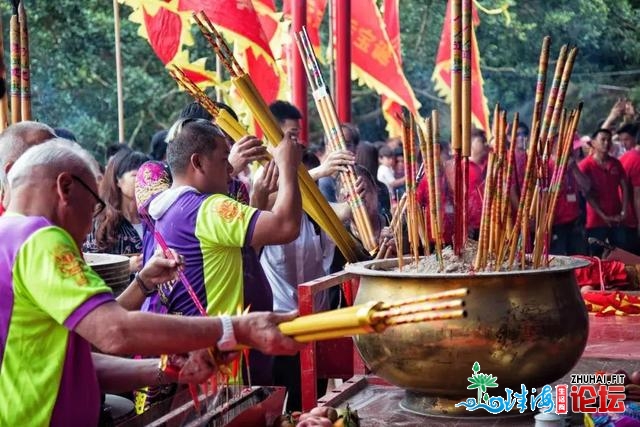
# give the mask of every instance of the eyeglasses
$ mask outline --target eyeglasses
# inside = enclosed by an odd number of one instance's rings
[[[172,143],[178,136],[184,127],[188,124],[193,122],[200,123],[205,123],[213,126],[217,135],[221,137],[226,139],[227,137],[221,129],[215,124],[208,120],[201,118],[187,118],[179,118],[170,128],[165,139],[166,144]]]
[[[104,201],[81,179],[75,175],[71,175],[73,179],[77,182],[89,192],[96,200],[96,204],[94,208],[94,214],[93,212],[94,217],[97,216],[105,209],[106,205]]]
[[[527,132],[523,131],[517,131],[516,134],[517,136],[522,137],[526,137],[528,136]]]

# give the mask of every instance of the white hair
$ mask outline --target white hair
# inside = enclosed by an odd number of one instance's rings
[[[5,129],[0,135],[0,183],[5,183],[7,177],[4,171],[7,164],[15,161],[30,147],[55,137],[54,129],[43,123],[31,121],[24,121],[12,125]],[[38,132],[44,135],[37,135]],[[49,137],[45,136],[49,133]]]
[[[21,156],[17,160],[9,172],[7,178],[8,183],[10,188],[14,188],[31,175],[33,169],[37,167],[46,167],[49,174],[54,177],[63,172],[81,171],[86,170],[96,175],[95,168],[92,163],[92,156],[76,143],[72,141],[61,138],[55,138],[48,141],[30,148]]]
[[[101,174],[99,167],[99,164],[93,155],[83,148],[81,145],[74,141],[60,137],[56,137],[48,141],[50,142],[55,141],[60,143],[69,145],[87,164],[94,177],[98,178]]]

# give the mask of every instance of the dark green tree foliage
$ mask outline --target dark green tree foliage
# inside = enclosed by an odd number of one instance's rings
[[[480,13],[481,24],[476,30],[490,111],[498,100],[511,114],[518,110],[529,123],[534,93],[535,77],[542,36],[551,35],[553,60],[562,43],[576,44],[580,49],[567,102],[567,106],[574,106],[580,99],[586,102],[580,130],[588,133],[605,117],[618,96],[640,101],[640,36],[639,31],[640,1],[626,0],[482,0],[482,5],[493,9],[508,1],[511,21],[508,25],[504,16]],[[93,0],[80,2],[72,0],[44,1],[26,0],[31,40],[32,93],[35,118],[57,127],[65,127],[76,133],[83,145],[103,159],[104,147],[117,140],[117,113],[112,2]],[[137,26],[128,20],[130,8],[121,6],[121,17],[124,78],[126,138],[135,148],[147,151],[150,138],[155,131],[169,126],[189,98],[180,93],[145,40],[136,34]],[[446,6],[446,0],[400,0],[404,67],[406,75],[422,105],[422,115],[435,108],[442,114],[443,136],[448,136],[449,107],[435,94],[431,79]],[[361,127],[364,139],[373,141],[386,138],[385,123],[380,113],[378,96],[367,89],[353,84],[353,118]],[[6,66],[9,58],[9,2],[2,2]],[[310,100],[309,110],[312,126],[312,139],[320,138],[320,128],[314,106]],[[211,55],[201,42],[192,58]],[[549,74],[551,78],[555,64],[551,62]],[[325,17],[323,39],[327,38]],[[324,74],[329,81],[328,69]]]
[[[81,144],[94,153],[98,159],[103,159],[105,146],[117,142],[117,107],[113,13],[111,2],[91,0],[81,2],[66,0],[51,2],[26,0],[30,34],[32,99],[34,119],[59,127],[68,128],[76,134]],[[147,42],[136,34],[137,26],[127,19],[131,9],[121,6],[121,32],[124,75],[125,135],[134,148],[147,152],[152,133],[169,125],[187,101],[187,97],[179,93],[175,85],[151,50]],[[9,67],[9,2],[2,2],[5,52],[5,62]]]

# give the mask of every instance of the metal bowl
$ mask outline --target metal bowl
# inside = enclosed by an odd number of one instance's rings
[[[426,414],[478,415],[453,406],[469,397],[476,397],[476,390],[467,390],[474,363],[479,362],[482,372],[496,376],[500,388],[487,390],[494,395],[504,395],[505,386],[518,391],[522,383],[529,388],[543,386],[561,378],[576,364],[586,345],[588,333],[588,315],[577,285],[573,270],[588,264],[584,261],[565,257],[555,257],[550,268],[522,271],[466,274],[425,274],[390,271],[398,264],[396,259],[371,261],[348,265],[345,270],[361,276],[356,304],[374,300],[391,301],[423,294],[465,287],[471,291],[466,298],[467,318],[438,321],[388,328],[384,333],[355,336],[355,343],[363,359],[372,372],[393,384],[408,390],[403,406],[410,410]]]

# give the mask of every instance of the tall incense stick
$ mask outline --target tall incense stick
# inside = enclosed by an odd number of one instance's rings
[[[461,65],[462,69],[461,112],[461,130],[462,146],[463,168],[462,193],[462,236],[461,240],[463,247],[468,236],[468,220],[469,198],[468,194],[469,188],[469,161],[471,146],[471,95],[472,73],[471,63],[472,27],[472,0],[462,0],[462,60]]]
[[[24,6],[24,0],[19,2],[18,12],[20,28],[20,66],[21,70],[20,77],[21,120],[26,121],[32,119],[31,102],[30,79],[29,39],[29,37],[26,12]]]
[[[22,75],[20,65],[20,26],[18,14],[18,6],[16,0],[12,0],[14,8],[10,23],[10,56],[11,78],[10,95],[11,93],[11,113],[12,123],[17,123],[21,121],[21,81]]]
[[[464,228],[463,174],[462,161],[462,126],[461,105],[462,89],[461,85],[462,57],[462,33],[461,29],[462,9],[461,0],[451,0],[451,52],[452,56],[451,67],[451,82],[452,88],[451,111],[451,131],[452,147],[454,151],[454,205],[455,217],[454,250],[456,254],[461,255],[464,238],[463,234]]]

